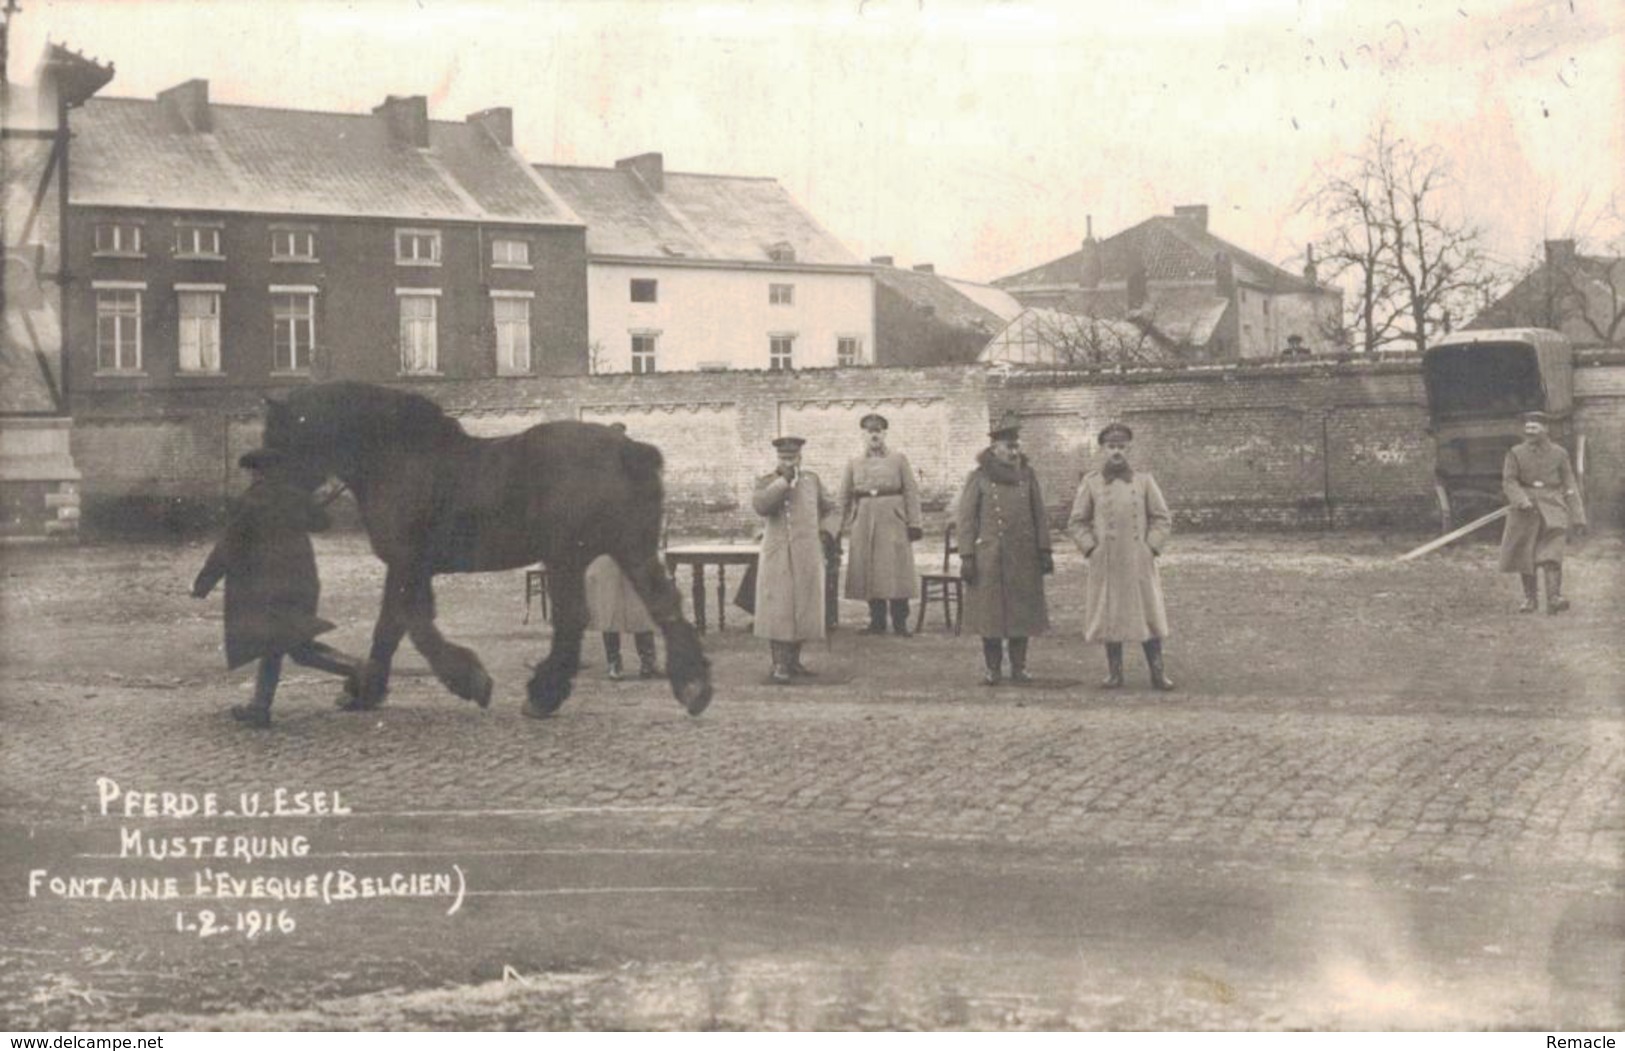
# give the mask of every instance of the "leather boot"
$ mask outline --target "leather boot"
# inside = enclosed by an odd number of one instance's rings
[[[983,684],[987,686],[996,686],[1000,684],[1002,677],[1003,643],[1001,639],[993,638],[983,638],[984,669],[983,676]]]
[[[1124,660],[1122,643],[1112,642],[1106,642],[1105,648],[1108,665],[1108,675],[1100,684],[1102,688],[1114,689],[1123,687],[1125,682],[1124,677]]]
[[[801,678],[817,676],[815,672],[803,665],[800,658],[803,643],[799,641],[785,644],[788,650],[788,656],[787,667],[792,677]]]
[[[621,657],[620,636],[617,632],[604,632],[602,635],[607,667],[607,677],[613,681],[621,681],[624,677],[624,671]]]
[[[1536,612],[1539,608],[1538,577],[1534,574],[1520,574],[1524,597],[1524,600],[1517,612],[1524,614]]]
[[[282,654],[274,654],[262,658],[258,666],[254,696],[250,704],[233,706],[230,711],[236,721],[259,728],[268,728],[271,723],[271,707],[280,678]]]
[[[864,635],[882,635],[886,633],[887,604],[885,600],[876,600],[872,599],[868,601],[869,613],[869,625],[858,633]]]
[[[1013,684],[1022,685],[1027,685],[1033,682],[1033,678],[1026,670],[1026,661],[1028,641],[1027,637],[1012,637],[1008,642],[1011,670],[1010,679]]]
[[[908,627],[909,611],[910,602],[906,599],[890,600],[888,604],[890,612],[893,632],[897,636],[909,637],[912,633]]]
[[[1562,594],[1562,569],[1560,565],[1548,564],[1545,568],[1547,599],[1547,612],[1554,615],[1566,611],[1570,608],[1570,603]]]
[[[1175,689],[1175,684],[1168,677],[1165,670],[1160,639],[1151,639],[1142,644],[1150,672],[1151,684],[1158,690],[1167,691]]]
[[[658,663],[654,635],[651,631],[634,633],[634,644],[639,660],[639,679],[661,678],[664,674]]]
[[[789,667],[790,647],[788,643],[770,640],[772,666],[770,678],[774,684],[788,684],[791,680],[791,675]]]

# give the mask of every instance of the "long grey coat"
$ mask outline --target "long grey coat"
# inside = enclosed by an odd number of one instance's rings
[[[1084,639],[1089,642],[1140,642],[1169,636],[1169,628],[1156,557],[1164,549],[1171,531],[1171,515],[1159,487],[1150,474],[1135,471],[1130,478],[1107,482],[1100,470],[1085,475],[1077,491],[1068,523],[1069,533],[1087,561]]]
[[[968,475],[958,500],[956,528],[960,555],[975,555],[977,579],[965,586],[963,629],[988,638],[1017,638],[1040,634],[1049,628],[1039,553],[1052,550],[1047,517],[1037,477],[1023,456],[1013,468],[996,460],[989,449],[978,455],[978,467]]]
[[[907,459],[902,453],[888,452],[879,456],[863,456],[850,460],[842,474],[841,495],[844,525],[850,536],[850,552],[845,589],[846,598],[864,600],[889,600],[918,598],[919,580],[907,529],[923,527],[917,479]]]
[[[1540,445],[1521,443],[1509,449],[1503,465],[1503,491],[1512,506],[1505,524],[1500,554],[1500,571],[1532,575],[1540,563],[1560,564],[1564,558],[1568,528],[1586,525],[1585,510],[1567,451],[1555,443],[1547,442]],[[1518,507],[1526,498],[1533,505],[1526,511]]]
[[[588,567],[585,574],[585,586],[590,630],[602,632],[631,633],[655,632],[657,628],[629,580],[611,556],[603,555],[594,560]]]
[[[820,533],[838,534],[841,511],[814,473],[801,470],[794,485],[775,472],[758,479],[752,499],[753,508],[765,521],[757,574],[753,633],[759,637],[781,642],[816,640],[825,636],[825,556]]]
[[[328,516],[306,491],[269,477],[250,486],[243,494],[221,540],[214,546],[194,582],[194,593],[207,594],[223,577],[225,581],[224,641],[228,667],[235,668],[256,659],[282,653],[336,627],[317,615],[320,586],[310,532],[328,528]]]

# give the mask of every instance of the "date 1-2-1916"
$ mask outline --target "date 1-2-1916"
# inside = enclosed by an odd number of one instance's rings
[[[234,934],[252,940],[262,935],[291,934],[296,928],[295,918],[286,910],[248,910],[221,912],[209,909],[201,909],[194,912],[182,910],[176,912],[174,922],[176,932],[204,938]]]

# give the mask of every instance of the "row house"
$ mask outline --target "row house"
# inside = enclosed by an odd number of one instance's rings
[[[613,168],[537,164],[538,175],[586,225],[591,372],[635,373],[733,369],[778,370],[874,364],[874,279],[871,271],[800,207],[775,179],[667,172],[659,152],[618,160]]]
[[[384,382],[511,375],[580,374],[587,362],[586,244],[582,220],[540,180],[514,147],[510,109],[477,112],[462,122],[430,121],[424,96],[389,97],[368,116],[211,104],[206,81],[191,80],[150,99],[93,98],[74,116],[75,160],[66,248],[71,275],[65,337],[71,389],[80,394],[287,383],[339,377]]]
[[[895,366],[920,366],[966,364],[976,361],[990,340],[1023,310],[1020,303],[1005,290],[938,274],[933,264],[921,263],[909,268],[898,267],[893,256],[874,256],[875,294],[876,363]]]
[[[1275,358],[1290,344],[1314,352],[1333,352],[1342,305],[1341,291],[1321,284],[1311,254],[1301,274],[1293,274],[1210,232],[1207,205],[1176,206],[1173,216],[1154,216],[1101,241],[1094,237],[1090,220],[1080,250],[993,282],[1026,306],[1103,320],[1130,321],[1168,357],[1203,360]]]

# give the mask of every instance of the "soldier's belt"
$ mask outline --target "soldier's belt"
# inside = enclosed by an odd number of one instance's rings
[[[894,491],[859,491],[855,493],[855,499],[859,501],[873,497],[897,496],[902,495],[902,490],[896,490]]]

